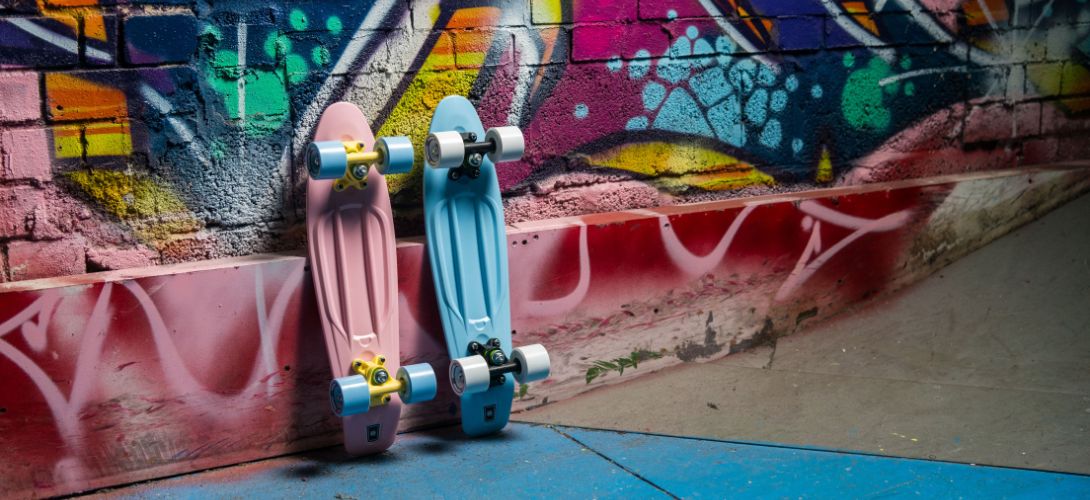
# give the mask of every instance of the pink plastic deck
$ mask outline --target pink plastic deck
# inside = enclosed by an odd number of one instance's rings
[[[334,378],[353,374],[349,368],[354,359],[369,360],[379,354],[386,356],[386,365],[391,374],[399,369],[398,321],[396,256],[391,204],[385,178],[374,169],[369,169],[367,189],[360,190],[350,187],[335,193],[332,180],[307,180],[307,219],[308,253],[327,350]],[[343,418],[345,448],[352,454],[380,453],[393,443],[401,410],[400,400],[395,396],[387,405],[370,408],[369,412]],[[361,141],[371,151],[376,140],[361,111],[354,104],[339,102],[326,109],[319,122],[314,137],[315,141]],[[368,443],[368,427],[380,424],[378,439]]]

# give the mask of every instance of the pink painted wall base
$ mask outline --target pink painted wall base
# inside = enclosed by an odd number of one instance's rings
[[[781,196],[769,196],[523,223],[508,227],[514,344],[544,343],[553,355],[553,376],[517,395],[516,409],[543,404],[679,363],[714,359],[784,334],[912,282],[1090,189],[1090,162],[1067,165],[852,186]],[[329,370],[305,258],[294,255],[265,255],[0,284],[0,444],[11,459],[0,465],[0,496],[38,496],[62,494],[261,458],[338,443],[340,422],[331,414],[326,398]],[[430,362],[442,374],[447,364],[423,243],[412,239],[397,246],[402,363]],[[449,388],[442,385],[435,401],[404,408],[403,428],[456,420],[458,408]],[[619,374],[593,370],[595,360],[640,359],[639,368]]]

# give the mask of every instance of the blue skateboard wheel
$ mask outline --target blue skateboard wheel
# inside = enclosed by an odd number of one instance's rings
[[[312,179],[337,179],[343,176],[348,165],[347,156],[343,143],[339,141],[321,141],[310,143],[307,150],[306,161],[308,172]]]
[[[375,150],[383,152],[383,162],[380,171],[384,174],[396,174],[407,173],[411,171],[414,159],[414,151],[413,146],[409,138],[402,136],[380,138],[377,142]]]
[[[330,384],[330,398],[333,411],[337,416],[342,417],[368,412],[371,398],[367,381],[361,374],[334,379]]]
[[[400,394],[403,403],[410,404],[432,400],[437,392],[437,382],[435,374],[430,364],[422,363],[404,366],[399,368],[397,377],[403,383],[403,388]]]

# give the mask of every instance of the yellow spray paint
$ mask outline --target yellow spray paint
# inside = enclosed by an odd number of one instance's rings
[[[466,52],[456,54],[453,37],[448,33],[443,32],[413,80],[402,94],[400,99],[376,135],[381,136],[407,135],[414,144],[422,144],[426,137],[433,109],[444,96],[451,95],[467,95],[478,77],[479,71],[473,63],[459,68],[454,58],[459,57],[470,63],[474,61],[483,62],[487,50],[495,40],[493,32],[467,31],[457,33],[465,41],[458,46]],[[492,25],[497,21],[500,13],[499,9],[492,7],[461,8],[453,14],[446,28],[458,29]],[[419,190],[420,185],[420,170],[423,164],[421,151],[417,148],[413,171],[407,174],[393,175],[388,176],[390,190],[395,193],[405,189]]]
[[[828,183],[833,181],[833,170],[830,155],[828,149],[823,146],[821,156],[818,163],[815,176],[815,182],[820,183]]]
[[[133,150],[129,125],[126,121],[119,123],[92,123],[87,125],[84,131],[86,146],[86,153],[88,157],[107,156],[129,156]]]
[[[169,188],[149,178],[112,170],[92,169],[71,172],[65,175],[96,202],[98,206],[128,225],[142,242],[158,247],[179,233],[190,233],[201,229],[202,225],[189,211],[184,202]]]
[[[664,188],[679,190],[694,188],[713,191],[737,189],[753,185],[774,185],[776,181],[772,177],[758,170],[750,164],[724,153],[691,144],[679,144],[655,141],[622,145],[588,157],[588,161],[596,166],[628,171],[654,178],[653,182]]]
[[[52,127],[54,158],[60,159],[73,158],[79,158],[83,156],[82,125],[61,125]]]

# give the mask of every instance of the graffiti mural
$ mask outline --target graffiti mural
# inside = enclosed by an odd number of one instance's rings
[[[406,134],[421,143],[435,102],[447,94],[466,94],[477,103],[486,124],[517,124],[527,131],[527,156],[499,172],[511,222],[718,199],[757,192],[802,190],[840,183],[870,182],[1043,163],[1085,156],[1090,100],[1090,7],[1085,1],[1019,0],[675,0],[642,3],[595,0],[306,3],[233,0],[204,5],[183,1],[14,0],[0,5],[0,280],[10,281],[301,247],[305,176],[298,160],[319,114],[329,103],[345,99],[361,105],[380,134]],[[419,172],[392,179],[401,235],[419,234]]]

